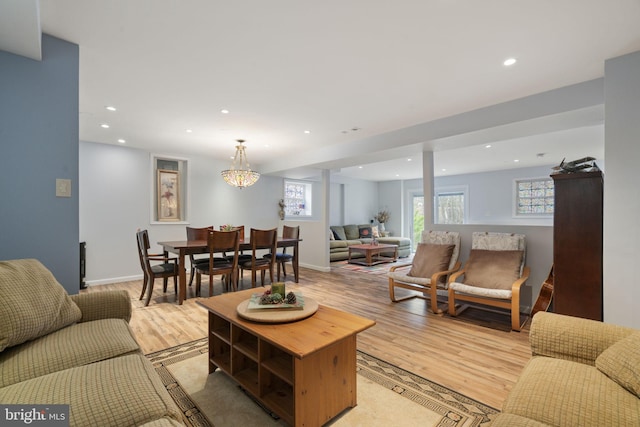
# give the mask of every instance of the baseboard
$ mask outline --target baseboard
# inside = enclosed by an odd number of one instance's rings
[[[299,266],[302,267],[317,271],[326,272],[330,272],[331,270],[331,268],[330,267],[326,267],[308,264],[304,263],[300,263]]]
[[[84,282],[88,285],[86,286],[101,285],[125,282],[131,281],[142,280],[144,275],[140,274],[139,275],[127,276],[118,277],[114,278],[110,278],[95,280],[88,280]]]

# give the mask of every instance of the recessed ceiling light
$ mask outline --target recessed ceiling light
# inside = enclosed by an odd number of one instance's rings
[[[193,131],[192,129],[186,129],[185,132],[190,133],[194,132]]]
[[[226,109],[222,109],[221,112],[223,114],[228,114],[229,112],[230,111]]]
[[[399,177],[400,177],[400,174],[397,174],[394,176]]]
[[[101,127],[106,129],[110,127],[108,124],[104,123],[100,125]]]
[[[410,162],[412,161],[412,158],[408,158],[407,161]]]
[[[489,148],[493,147],[489,144],[485,145],[485,148]]]
[[[515,64],[518,61],[514,58],[507,58],[503,63],[503,65],[507,66],[511,66]]]
[[[515,163],[519,162],[519,159],[514,159],[514,162],[517,162]]]
[[[363,169],[363,166],[358,166],[359,169]]]
[[[116,111],[116,107],[110,106],[106,106],[105,108],[110,111]]]
[[[126,143],[126,140],[121,138],[122,139],[118,139],[118,142],[123,144]]]
[[[446,171],[446,168],[442,168],[441,171],[444,171],[442,172]]]
[[[269,144],[265,144],[264,147],[266,148],[270,148],[270,145]]]
[[[304,132],[305,134],[309,134],[312,132],[308,130],[305,130]]]

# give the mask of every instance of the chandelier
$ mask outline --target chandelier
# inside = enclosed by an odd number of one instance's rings
[[[259,172],[252,171],[246,157],[245,146],[243,146],[244,140],[239,139],[237,140],[236,152],[230,169],[221,171],[221,174],[225,182],[241,189],[252,185],[257,182],[260,176]]]

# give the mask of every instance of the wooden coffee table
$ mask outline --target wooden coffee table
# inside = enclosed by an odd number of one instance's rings
[[[398,246],[390,244],[362,244],[356,245],[349,246],[349,252],[348,263],[370,266],[375,265],[380,263],[395,262],[398,256]],[[352,253],[365,253],[365,260],[352,259]],[[393,256],[384,255],[383,252],[388,253],[393,249]]]
[[[227,293],[197,302],[209,311],[209,373],[218,368],[231,377],[257,399],[291,425],[310,427],[323,425],[347,408],[357,406],[356,357],[356,334],[375,325],[374,321],[318,304],[316,312],[305,319],[288,323],[260,323],[245,319],[238,314],[238,310],[246,309],[246,302],[253,293],[262,293],[262,288]]]

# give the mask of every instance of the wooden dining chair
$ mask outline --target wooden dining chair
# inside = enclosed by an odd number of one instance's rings
[[[240,264],[240,270],[251,270],[252,278],[252,288],[256,286],[256,281],[257,271],[261,271],[261,283],[264,287],[264,280],[267,269],[270,275],[270,279],[273,284],[274,280],[274,274],[275,256],[267,257],[258,255],[258,251],[266,250],[272,255],[276,253],[277,239],[277,228],[266,230],[252,229],[250,230],[251,259]]]
[[[238,266],[239,236],[240,234],[238,230],[230,231],[221,231],[209,230],[207,238],[209,255],[206,263],[200,263],[196,264],[196,295],[200,297],[201,281],[201,275],[206,273],[209,277],[209,296],[213,296],[213,277],[216,275],[222,275],[225,286],[227,290],[232,289],[234,292],[237,288],[238,272]],[[222,256],[224,252],[228,256]]]
[[[179,271],[178,267],[177,258],[173,257],[168,257],[163,254],[153,254],[149,253],[150,246],[148,233],[147,229],[136,232],[138,252],[143,273],[143,288],[139,299],[142,300],[145,292],[148,289],[145,306],[148,306],[153,292],[154,283],[156,278],[163,278],[163,292],[167,292],[168,278],[173,276],[174,287],[174,291],[177,297],[177,279]],[[152,265],[151,263],[157,261],[161,261],[161,263]]]
[[[284,279],[287,276],[285,266],[287,262],[293,262],[293,254],[286,252],[288,247],[283,247],[282,252],[276,253],[275,262],[277,266],[277,281],[280,281],[280,272],[282,268]],[[299,226],[291,227],[284,224],[283,229],[282,237],[285,239],[299,239]],[[265,254],[264,257],[267,258],[271,257],[271,254]]]
[[[213,230],[213,226],[198,228],[188,227],[187,225],[186,230],[187,240],[190,241],[199,240],[206,241],[208,238],[208,231]],[[193,254],[189,254],[191,268],[190,273],[190,277],[188,285],[191,286],[195,275],[195,268],[196,264],[201,263],[208,263],[210,257],[205,257],[201,258],[197,257]]]
[[[238,262],[240,266],[245,262],[251,260],[251,254],[245,254],[243,250],[241,250],[238,255]],[[236,230],[240,231],[240,243],[243,243],[245,239],[245,229],[244,224],[240,226],[233,226],[227,231]],[[219,230],[223,230],[223,227],[230,228],[227,226],[221,226]],[[243,277],[243,270],[239,270],[242,277]]]

